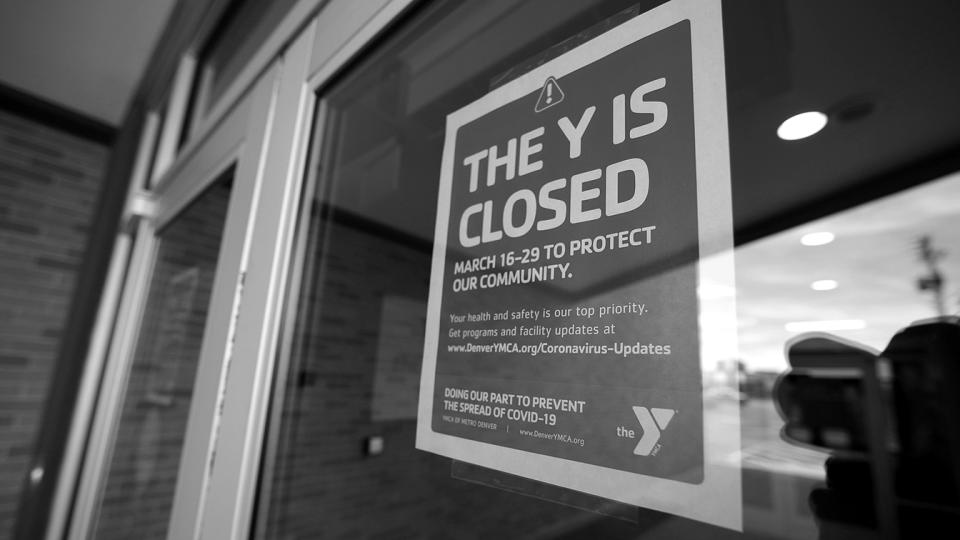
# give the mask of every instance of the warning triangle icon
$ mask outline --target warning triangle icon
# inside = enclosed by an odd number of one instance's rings
[[[555,78],[551,76],[546,81],[542,89],[535,107],[535,112],[540,112],[561,102],[564,98],[564,94]]]

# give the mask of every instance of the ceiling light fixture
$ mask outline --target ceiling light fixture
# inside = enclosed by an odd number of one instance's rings
[[[802,236],[800,241],[805,246],[819,246],[827,244],[831,242],[835,239],[835,235],[830,232],[823,231],[819,232],[809,233]]]
[[[784,140],[797,140],[809,137],[815,134],[821,130],[826,126],[828,118],[825,114],[817,111],[808,111],[793,116],[787,119],[778,127],[777,132],[778,137]]]
[[[827,291],[835,289],[838,287],[838,282],[834,280],[827,279],[825,280],[820,280],[814,281],[811,285],[811,289],[818,291]]]

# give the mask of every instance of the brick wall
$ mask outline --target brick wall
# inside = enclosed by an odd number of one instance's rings
[[[0,110],[0,539],[10,538],[15,520],[19,496],[38,426],[77,274],[86,246],[91,222],[109,152],[107,147],[57,130]]]

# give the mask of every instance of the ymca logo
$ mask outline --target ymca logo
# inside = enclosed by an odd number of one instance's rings
[[[643,430],[642,437],[633,451],[634,455],[647,456],[651,455],[660,439],[662,430],[665,430],[677,411],[672,409],[654,408],[649,409],[645,407],[634,406],[633,410]]]

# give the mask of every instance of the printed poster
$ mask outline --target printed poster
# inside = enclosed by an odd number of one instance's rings
[[[717,1],[676,0],[636,17],[508,83],[447,117],[418,409],[417,447],[459,460],[634,505],[668,512],[740,530],[739,405],[704,385],[736,357],[735,336],[712,330],[701,318],[736,320],[732,296],[703,294],[705,283],[713,290],[733,290],[732,225],[721,18]]]

